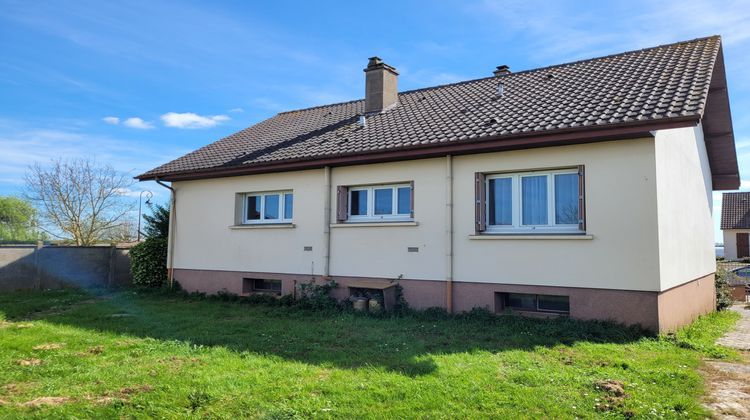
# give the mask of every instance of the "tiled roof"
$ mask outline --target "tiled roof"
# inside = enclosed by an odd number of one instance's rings
[[[722,206],[721,229],[750,229],[750,192],[740,192],[736,193],[723,193]]]
[[[294,161],[406,149],[427,145],[444,145],[488,139],[508,138],[525,134],[546,134],[564,131],[625,126],[631,124],[702,118],[714,66],[721,44],[720,36],[705,38],[561,65],[400,93],[398,105],[384,112],[367,117],[366,127],[359,127],[357,120],[364,107],[364,100],[360,100],[281,113],[138,176],[144,179],[198,171]],[[497,91],[498,82],[504,84],[504,94],[498,98]]]

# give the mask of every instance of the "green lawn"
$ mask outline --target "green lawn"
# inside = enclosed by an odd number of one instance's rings
[[[737,321],[733,313],[719,313],[703,318],[673,337],[647,337],[635,330],[602,323],[479,315],[448,318],[435,313],[381,319],[349,313],[319,313],[298,309],[126,292],[94,294],[72,290],[0,294],[0,417],[167,417],[354,418],[619,417],[631,415],[642,417],[701,417],[702,381],[697,369],[703,357],[736,357],[733,353],[713,345],[713,340]]]

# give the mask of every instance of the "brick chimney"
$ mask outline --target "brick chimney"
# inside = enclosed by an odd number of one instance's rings
[[[365,114],[380,112],[398,102],[398,95],[397,82],[398,74],[394,67],[387,65],[378,57],[371,57],[364,71],[366,75],[365,110]]]
[[[506,75],[511,73],[509,66],[506,65],[496,66],[496,70],[493,71],[493,74],[496,76]]]

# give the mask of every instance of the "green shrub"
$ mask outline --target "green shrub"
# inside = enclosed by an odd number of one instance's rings
[[[716,309],[720,311],[731,307],[733,303],[732,292],[730,284],[730,279],[732,279],[734,275],[732,272],[722,268],[718,268],[715,277],[716,301]]]
[[[151,237],[130,249],[132,279],[134,286],[156,288],[164,286],[167,282],[167,239],[159,237]]]
[[[340,309],[339,301],[330,296],[330,291],[334,289],[339,285],[334,281],[329,281],[320,285],[313,282],[300,284],[300,295],[297,304],[302,308],[318,310],[323,310]]]

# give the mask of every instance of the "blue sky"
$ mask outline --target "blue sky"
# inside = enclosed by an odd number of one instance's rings
[[[69,1],[0,1],[0,194],[18,194],[23,186],[22,176],[28,165],[58,157],[89,156],[135,175],[281,111],[360,98],[364,90],[363,69],[369,56],[378,55],[400,71],[399,88],[404,90],[488,76],[497,65],[506,64],[516,71],[715,34],[723,35],[732,111],[744,190],[750,190],[750,112],[750,4],[737,1],[707,2],[691,0],[673,1],[525,1],[269,2]],[[134,185],[134,197],[142,187],[151,190],[163,201],[167,195],[153,182]],[[715,214],[720,210],[720,193],[715,193]]]

